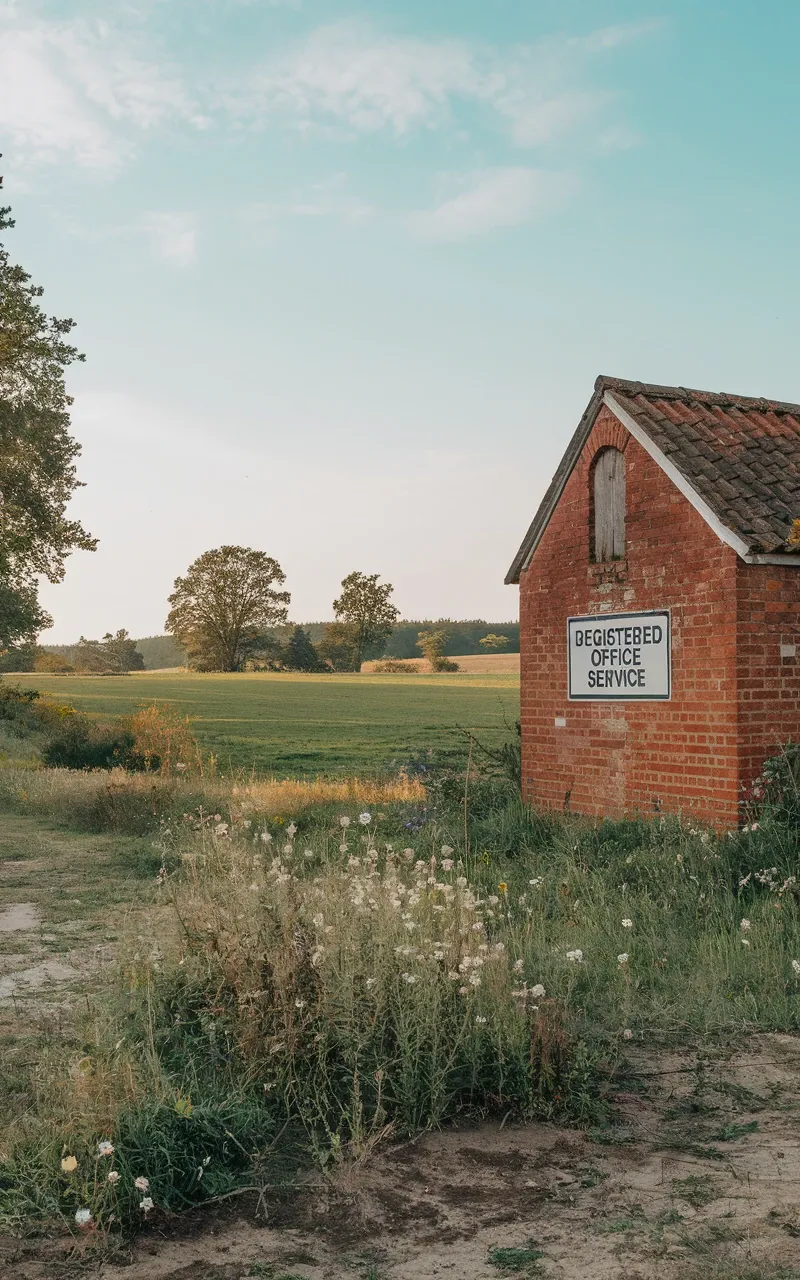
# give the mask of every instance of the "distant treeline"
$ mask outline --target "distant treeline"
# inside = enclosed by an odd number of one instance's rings
[[[507,653],[520,652],[519,622],[489,622],[481,620],[454,621],[449,619],[423,620],[401,620],[392,633],[381,656],[401,659],[418,658],[422,655],[417,645],[418,633],[423,630],[448,629],[449,637],[444,649],[445,655],[466,655],[486,652],[478,641],[488,634],[508,636],[509,644],[501,650]],[[136,648],[142,655],[147,670],[185,666],[185,653],[170,635],[144,637],[135,641]],[[301,624],[315,645],[324,639],[326,622],[313,622]],[[60,654],[69,663],[74,657],[76,645],[42,645],[47,652]],[[291,630],[287,627],[275,628],[276,633]]]
[[[185,654],[170,635],[144,637],[134,641],[136,649],[143,657],[145,669],[149,670],[180,667],[185,664]],[[57,645],[47,644],[40,647],[48,652],[58,654],[69,664],[75,661],[77,645]]]
[[[479,620],[454,621],[450,619],[402,620],[398,622],[381,654],[376,656],[404,659],[422,657],[417,642],[420,631],[447,629],[450,634],[443,651],[446,656],[486,653],[486,648],[479,643],[480,639],[488,634],[508,636],[509,644],[501,649],[504,653],[516,653],[520,651],[520,622],[490,622]],[[302,623],[315,645],[323,640],[326,623],[322,622]]]

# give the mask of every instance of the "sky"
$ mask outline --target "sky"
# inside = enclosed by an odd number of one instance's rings
[[[7,236],[12,253],[44,288],[47,311],[76,318],[75,339],[88,358],[68,373],[83,482],[70,508],[100,540],[97,552],[72,555],[63,583],[41,589],[55,626],[42,639],[60,643],[125,627],[135,636],[161,633],[173,580],[203,551],[226,542],[260,547],[283,565],[293,621],[327,619],[342,576],[357,568],[391,581],[403,617],[516,618],[518,590],[502,580],[600,373],[800,401],[797,337],[800,98],[796,91],[800,4],[784,0],[371,0],[0,0],[0,167],[18,226]]]

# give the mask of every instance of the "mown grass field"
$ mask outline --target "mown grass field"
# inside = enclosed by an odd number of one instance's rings
[[[34,687],[96,717],[127,715],[143,704],[167,704],[190,716],[193,731],[204,751],[213,752],[221,769],[254,769],[282,776],[355,773],[360,775],[396,769],[430,749],[438,755],[462,755],[466,741],[458,726],[473,730],[487,744],[505,739],[519,712],[519,678],[513,675],[405,675],[401,676],[260,674],[200,675],[181,673],[146,673],[116,677],[22,675],[15,678],[22,687]]]

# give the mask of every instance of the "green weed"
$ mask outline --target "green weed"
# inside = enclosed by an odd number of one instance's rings
[[[757,1131],[759,1127],[758,1121],[754,1120],[747,1123],[730,1123],[724,1126],[710,1137],[712,1141],[730,1142],[739,1140]]]
[[[704,1174],[702,1175],[690,1175],[682,1179],[672,1179],[671,1184],[674,1195],[695,1208],[701,1208],[718,1198],[717,1184],[710,1175]]]
[[[488,1254],[488,1262],[499,1270],[506,1272],[526,1272],[530,1275],[537,1261],[545,1255],[541,1250],[532,1245],[515,1247],[493,1247]]]

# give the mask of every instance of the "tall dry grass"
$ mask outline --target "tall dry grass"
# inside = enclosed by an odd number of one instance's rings
[[[420,781],[403,774],[384,779],[356,778],[303,780],[238,778],[198,774],[129,773],[122,769],[88,771],[40,768],[10,758],[0,770],[0,805],[19,813],[41,816],[92,831],[107,830],[140,835],[191,809],[239,814],[258,812],[289,817],[327,805],[382,806],[424,803],[425,793]]]

